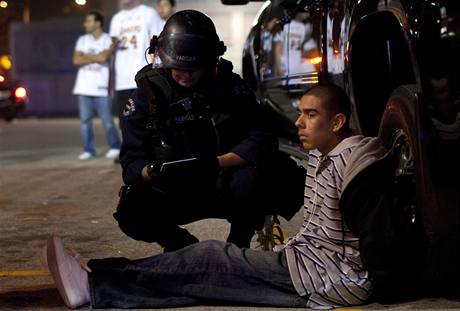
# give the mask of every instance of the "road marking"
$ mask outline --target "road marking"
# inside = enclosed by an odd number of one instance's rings
[[[17,271],[0,271],[0,277],[20,277],[39,276],[46,276],[50,275],[48,270],[21,270]]]
[[[57,287],[53,284],[43,284],[45,285],[28,286],[24,287],[14,288],[0,289],[0,295],[17,294],[22,294],[33,293],[46,290],[53,290]]]

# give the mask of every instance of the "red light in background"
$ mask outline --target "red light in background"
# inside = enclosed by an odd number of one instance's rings
[[[0,83],[4,82],[5,80],[4,76],[0,75]]]
[[[27,92],[25,88],[23,87],[18,87],[15,91],[15,97],[18,99],[23,99],[27,96]]]

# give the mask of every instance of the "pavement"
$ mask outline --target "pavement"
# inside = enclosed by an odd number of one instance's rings
[[[139,258],[155,255],[162,251],[158,245],[134,241],[121,232],[112,216],[117,200],[117,193],[121,183],[121,168],[103,157],[107,149],[100,122],[95,121],[95,129],[98,157],[86,162],[77,161],[77,156],[81,151],[79,135],[79,121],[75,119],[22,119],[9,123],[0,122],[0,310],[62,310],[66,309],[47,271],[41,264],[39,254],[48,237],[55,232],[62,236],[67,247],[74,248],[86,258],[118,257]],[[343,308],[349,310],[365,309],[384,310],[448,310],[460,309],[460,301],[427,298],[390,305],[373,303],[357,308]],[[201,240],[214,239],[225,240],[230,225],[224,220],[207,219],[184,226]],[[282,308],[198,306],[176,310],[285,310]],[[288,235],[295,234],[303,218],[300,211],[290,222],[282,221],[282,227]],[[252,248],[258,244],[253,241]]]

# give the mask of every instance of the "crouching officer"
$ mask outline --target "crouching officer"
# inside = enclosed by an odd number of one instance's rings
[[[226,48],[216,33],[213,22],[205,15],[197,11],[188,10],[175,13],[167,22],[159,38],[152,39],[151,49],[161,61],[153,61],[158,65],[147,65],[136,75],[137,89],[126,104],[121,121],[123,140],[120,157],[125,185],[120,192],[120,199],[115,216],[123,233],[137,240],[159,243],[167,253],[197,242],[197,238],[178,225],[206,218],[223,218],[231,221],[231,229],[227,240],[241,247],[248,247],[255,230],[262,227],[265,215],[281,212],[274,209],[282,205],[286,213],[291,216],[302,206],[304,173],[289,159],[280,155],[277,150],[277,141],[269,131],[264,114],[254,95],[237,74],[233,73],[231,63],[221,58]]]

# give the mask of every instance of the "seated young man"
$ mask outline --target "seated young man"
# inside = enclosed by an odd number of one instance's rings
[[[47,243],[46,260],[57,287],[67,306],[73,308],[87,304],[95,308],[155,308],[187,306],[201,304],[236,304],[283,307],[321,307],[357,305],[366,302],[372,289],[368,274],[363,267],[358,247],[359,239],[345,227],[339,207],[343,181],[347,179],[345,172],[352,171],[346,164],[352,153],[369,140],[361,136],[353,136],[348,126],[350,104],[346,93],[338,87],[329,85],[320,85],[309,90],[301,99],[299,115],[296,125],[300,139],[305,149],[310,150],[305,187],[304,221],[297,235],[287,240],[283,246],[274,252],[266,252],[237,247],[233,244],[219,241],[206,241],[191,245],[178,251],[136,260],[121,258],[111,258],[91,260],[86,264],[67,253],[60,238],[56,236],[51,237]]]

